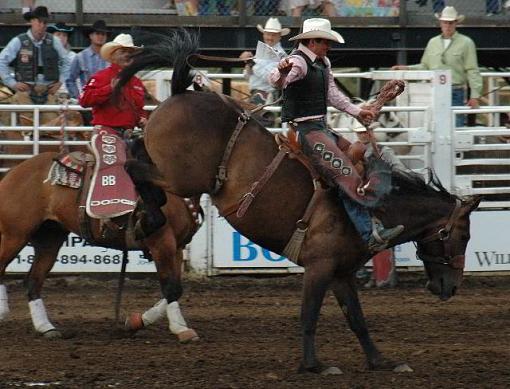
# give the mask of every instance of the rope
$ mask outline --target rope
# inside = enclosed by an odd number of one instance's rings
[[[68,140],[67,137],[66,127],[68,123],[67,116],[67,114],[69,106],[69,98],[66,96],[64,99],[63,105],[61,109],[60,110],[60,116],[62,119],[62,123],[60,129],[60,137],[61,141],[59,150],[61,154],[68,153],[69,151],[69,147],[64,143]]]
[[[125,277],[127,264],[129,262],[128,257],[128,251],[123,249],[123,256],[122,260],[121,271],[119,275],[119,280],[118,287],[116,295],[115,304],[115,324],[119,323],[121,302],[123,289],[125,281]]]

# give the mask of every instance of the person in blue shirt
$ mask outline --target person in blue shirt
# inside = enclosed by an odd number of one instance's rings
[[[30,30],[11,39],[7,45],[0,53],[0,77],[5,85],[15,92],[13,99],[13,104],[55,104],[57,99],[56,93],[64,82],[70,65],[67,52],[60,41],[47,31],[47,21],[49,17],[48,9],[42,5],[23,15],[24,19],[30,23]],[[58,114],[50,112],[41,115],[41,123],[51,120]]]
[[[100,56],[100,48],[106,43],[108,34],[111,31],[107,29],[106,23],[102,20],[98,20],[90,27],[84,30],[84,34],[90,39],[90,45],[75,56],[72,61],[69,76],[65,82],[71,98],[78,99],[84,85],[86,85],[91,76],[101,70],[105,69],[110,64]]]

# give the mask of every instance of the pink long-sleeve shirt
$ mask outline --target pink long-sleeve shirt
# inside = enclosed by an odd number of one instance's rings
[[[269,82],[276,88],[285,88],[293,82],[303,79],[307,73],[307,63],[300,55],[289,55],[288,59],[293,65],[291,70],[286,76],[282,76],[277,67],[272,70],[268,77]],[[359,107],[351,103],[348,97],[345,96],[338,88],[335,83],[329,59],[327,57],[323,58],[328,70],[328,94],[327,98],[328,104],[336,108],[353,116],[358,116],[361,110]],[[299,50],[309,57],[312,62],[318,57],[303,44],[299,44],[298,49]],[[298,118],[294,120],[298,122],[322,117],[324,115],[319,115],[317,116],[313,116]]]

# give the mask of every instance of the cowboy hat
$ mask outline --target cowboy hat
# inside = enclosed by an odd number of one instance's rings
[[[47,7],[43,6],[39,6],[34,9],[34,10],[27,12],[23,14],[23,18],[28,21],[35,18],[42,20],[47,20],[49,17],[49,13]]]
[[[257,29],[262,33],[266,32],[273,33],[278,33],[282,36],[284,36],[290,33],[290,29],[288,28],[282,28],[281,24],[277,18],[275,17],[270,17],[266,22],[264,27],[263,27],[259,24],[257,25]]]
[[[121,48],[125,48],[134,50],[138,50],[142,48],[134,45],[133,40],[131,35],[127,34],[119,34],[113,41],[105,43],[100,50],[100,54],[103,59],[111,63],[111,57],[114,51]]]
[[[455,21],[460,22],[464,20],[465,16],[463,15],[459,15],[456,9],[452,6],[448,6],[443,9],[441,13],[436,13],[435,16],[438,20],[443,21]]]
[[[48,25],[47,27],[47,31],[51,33],[58,32],[60,32],[70,34],[74,31],[74,27],[68,26],[63,22],[59,22],[57,23]]]
[[[304,21],[302,31],[301,33],[289,39],[289,41],[298,40],[308,39],[313,38],[319,38],[329,40],[340,43],[344,43],[344,39],[340,34],[335,31],[331,30],[331,24],[329,20],[321,18],[312,18]]]
[[[92,26],[88,27],[83,30],[83,34],[88,37],[90,33],[96,32],[100,32],[109,33],[112,31],[107,29],[107,26],[104,20],[98,20],[94,22]]]

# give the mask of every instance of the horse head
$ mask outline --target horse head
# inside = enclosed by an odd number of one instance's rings
[[[470,197],[462,199],[448,192],[431,171],[429,183],[425,182],[422,176],[413,172],[393,171],[393,189],[378,215],[386,225],[402,224],[406,227],[399,242],[414,241],[417,247],[417,258],[423,261],[426,274],[428,278],[427,287],[432,293],[439,296],[441,300],[447,300],[455,294],[462,280],[466,248],[470,237],[470,213],[476,209],[481,199],[480,197]]]
[[[462,280],[463,273],[465,262],[465,253],[468,242],[470,238],[470,223],[469,216],[471,212],[477,208],[482,198],[477,196],[463,200],[457,199],[453,211],[446,217],[441,219],[426,229],[424,236],[416,241],[417,245],[417,257],[423,261],[425,270],[429,280],[426,285],[430,292],[439,296],[442,300],[446,300],[454,295]]]

